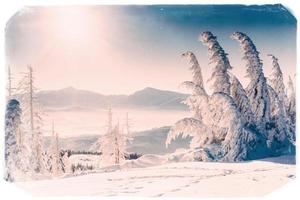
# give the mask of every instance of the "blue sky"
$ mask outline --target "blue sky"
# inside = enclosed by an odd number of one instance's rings
[[[95,91],[107,94],[123,93],[127,94],[148,86],[171,90],[178,90],[179,83],[191,78],[188,63],[179,56],[189,49],[195,53],[203,70],[205,80],[210,76],[209,58],[207,48],[198,41],[198,36],[201,32],[209,30],[218,37],[219,42],[229,55],[230,62],[234,68],[232,72],[240,78],[245,86],[248,80],[244,78],[245,72],[245,63],[241,60],[242,56],[237,42],[230,39],[229,35],[235,31],[244,32],[250,36],[261,53],[265,74],[270,74],[271,62],[266,55],[271,53],[277,56],[285,74],[285,78],[289,75],[294,75],[296,68],[296,20],[290,12],[280,5],[253,6],[233,5],[208,5],[170,6],[157,5],[153,6],[85,6],[53,7],[29,7],[22,10],[11,19],[7,26],[6,39],[7,64],[12,65],[12,69],[16,74],[25,70],[26,64],[32,64],[36,69],[37,83],[41,89],[57,89],[69,86]]]

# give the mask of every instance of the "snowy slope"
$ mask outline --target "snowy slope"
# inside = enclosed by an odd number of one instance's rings
[[[228,196],[261,196],[269,193],[282,186],[295,178],[296,171],[294,163],[293,157],[281,157],[256,161],[237,163],[188,162],[172,163],[153,166],[153,165],[167,161],[163,156],[148,155],[137,162],[143,162],[144,166],[133,168],[124,166],[120,169],[116,167],[96,173],[82,176],[52,180],[16,183],[21,187],[38,196],[77,195],[127,196],[142,196],[157,197],[161,196],[192,197],[200,197],[209,196],[213,197]],[[140,168],[148,165],[153,167]]]

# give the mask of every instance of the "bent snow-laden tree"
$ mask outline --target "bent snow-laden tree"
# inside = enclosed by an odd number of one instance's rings
[[[282,75],[277,58],[271,55],[273,62],[273,72],[270,80],[272,87],[267,84],[263,71],[263,65],[259,57],[259,53],[251,39],[246,34],[239,32],[234,32],[231,37],[239,41],[244,54],[243,60],[246,60],[247,72],[247,76],[250,77],[250,82],[247,88],[247,94],[250,100],[251,106],[256,118],[256,125],[261,133],[265,136],[267,140],[266,142],[270,152],[270,155],[278,155],[289,151],[293,146],[287,139],[292,131],[288,125],[288,121],[285,115],[284,100],[284,88]]]
[[[42,131],[43,121],[41,115],[41,108],[37,100],[36,93],[36,89],[34,85],[34,81],[33,70],[31,66],[28,66],[28,72],[26,72],[17,89],[17,95],[19,100],[21,104],[22,112],[22,117],[23,127],[26,132],[24,140],[24,144],[29,150],[31,154],[30,162],[32,167],[32,170],[36,173],[45,173],[45,167],[43,161],[43,156]]]
[[[187,58],[191,65],[190,70],[192,71],[193,77],[192,81],[184,81],[181,85],[186,87],[192,89],[192,93],[183,103],[189,106],[192,113],[192,118],[185,118],[179,121],[173,126],[168,134],[166,142],[166,148],[171,142],[171,141],[175,139],[180,136],[183,138],[190,136],[192,139],[190,145],[191,148],[201,147],[208,142],[211,135],[211,130],[202,122],[203,116],[206,112],[208,105],[208,99],[209,97],[206,92],[204,88],[203,79],[201,69],[197,59],[195,55],[192,52],[188,51],[182,54],[182,58]]]
[[[270,78],[268,79],[270,83],[269,90],[271,102],[271,113],[272,121],[274,121],[274,124],[276,132],[275,134],[276,138],[280,143],[284,143],[284,140],[288,139],[293,143],[295,143],[294,138],[294,132],[295,132],[292,121],[289,118],[287,112],[286,106],[288,103],[288,99],[286,94],[285,87],[283,79],[283,74],[279,65],[278,60],[274,55],[270,54],[267,55],[270,56],[272,60],[272,72]]]
[[[186,58],[188,59],[190,64],[191,64],[190,70],[192,71],[193,77],[192,81],[186,81],[181,84],[183,86],[192,89],[192,93],[184,102],[185,104],[189,106],[190,109],[193,113],[193,117],[197,119],[202,119],[202,115],[205,115],[205,111],[207,107],[208,103],[208,95],[204,87],[202,73],[201,68],[196,57],[192,52],[188,51],[182,54],[182,58]]]
[[[256,118],[257,124],[261,131],[266,135],[266,127],[270,120],[270,100],[267,83],[263,71],[263,65],[260,59],[259,54],[254,44],[250,38],[245,34],[241,32],[236,32],[231,35],[232,39],[238,40],[243,51],[244,55],[243,59],[246,61],[247,73],[247,77],[250,77],[250,82],[246,89],[248,97],[250,101],[252,110]]]
[[[231,67],[228,57],[227,59],[227,55],[223,49],[220,45],[217,40],[217,37],[212,34],[211,32],[207,31],[208,32],[203,32],[200,36],[199,40],[208,47],[209,52],[211,57],[210,58],[211,64],[213,64],[214,65],[212,74],[210,80],[214,81],[213,82],[213,91],[216,92],[222,92],[229,95],[230,93],[230,80],[228,72],[228,70],[232,69],[232,65]]]
[[[270,85],[278,95],[280,101],[285,105],[286,105],[287,99],[284,82],[283,79],[283,74],[281,70],[280,66],[278,62],[278,58],[271,54],[268,54],[268,56],[270,56],[272,60],[272,72],[270,78],[268,79],[270,83]]]
[[[210,96],[207,95],[207,101],[204,107],[200,110],[201,118],[197,117],[200,115],[195,115],[191,118],[185,118],[177,122],[170,130],[166,143],[167,145],[180,134],[184,137],[191,136],[192,140],[190,146],[192,148],[199,148],[203,151],[201,153],[202,157],[197,160],[211,160],[234,161],[244,160],[258,158],[263,156],[264,150],[266,148],[263,142],[263,138],[256,134],[255,130],[245,126],[246,122],[245,117],[242,117],[241,110],[237,105],[241,105],[241,108],[247,104],[246,96],[243,92],[243,89],[239,82],[235,81],[235,87],[231,87],[230,76],[227,70],[231,68],[227,55],[217,41],[215,36],[209,32],[205,32],[201,34],[201,39],[209,48],[212,63],[216,66],[213,71],[211,79],[214,80],[213,89],[214,93]],[[192,112],[194,113],[194,109],[199,109],[199,104],[198,106],[190,107]],[[235,100],[230,94],[235,93]],[[234,101],[238,99],[240,104],[238,104]],[[200,98],[199,94],[196,98]]]
[[[17,141],[17,133],[20,132],[21,118],[21,110],[19,102],[14,99],[10,99],[7,105],[5,119],[5,180],[13,182],[14,181],[24,180],[24,176],[28,175],[29,170],[28,166],[28,157],[26,149],[19,143]]]

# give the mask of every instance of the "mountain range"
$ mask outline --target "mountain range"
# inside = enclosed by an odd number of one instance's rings
[[[167,109],[186,110],[187,106],[181,102],[187,98],[187,94],[164,90],[161,90],[149,87],[143,89],[135,92],[129,95],[105,95],[85,90],[81,90],[71,87],[62,89],[58,90],[53,90],[41,91],[37,93],[38,100],[43,106],[53,108],[102,108],[106,107],[110,105],[114,107],[133,107],[131,108],[139,107],[148,108],[163,109]]]

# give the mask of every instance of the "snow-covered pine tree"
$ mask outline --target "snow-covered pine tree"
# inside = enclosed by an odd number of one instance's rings
[[[125,160],[125,155],[126,139],[125,135],[120,132],[120,130],[119,125],[116,125],[112,130],[101,137],[101,151],[102,155],[101,158],[101,162],[105,165],[114,164],[118,165],[119,164],[123,161]]]
[[[191,115],[195,118],[198,119],[202,119],[202,115],[204,115],[208,102],[208,95],[204,88],[203,79],[202,75],[201,68],[195,55],[190,51],[188,51],[182,54],[182,58],[186,58],[188,59],[190,64],[191,64],[190,70],[192,71],[193,77],[192,81],[186,81],[181,84],[183,86],[192,89],[192,94],[182,103],[184,103],[189,106],[190,109],[193,114]]]
[[[63,173],[64,168],[61,156],[61,153],[59,145],[59,139],[58,134],[54,129],[54,122],[52,125],[52,142],[51,147],[52,169],[52,175],[55,176],[53,177],[58,176]]]
[[[268,56],[270,56],[272,60],[272,72],[270,78],[268,79],[271,87],[272,87],[277,94],[279,98],[280,101],[285,105],[287,101],[287,99],[284,82],[283,78],[283,74],[281,70],[280,66],[278,62],[278,58],[271,54],[268,54]]]
[[[217,37],[212,34],[211,32],[207,31],[201,34],[199,38],[200,41],[207,46],[210,54],[210,60],[213,65],[214,65],[212,74],[210,80],[214,81],[213,82],[213,92],[222,92],[226,94],[230,95],[230,78],[228,72],[228,70],[232,69],[232,65],[231,67],[228,57],[227,59],[227,55],[217,40]]]
[[[276,128],[273,132],[275,138],[280,144],[276,145],[274,149],[278,151],[280,147],[277,145],[284,146],[289,145],[287,141],[288,139],[291,143],[295,143],[293,137],[295,131],[291,121],[290,120],[287,113],[286,107],[288,100],[286,95],[284,82],[283,79],[283,74],[279,65],[278,60],[274,55],[268,54],[272,60],[272,72],[270,77],[268,80],[270,84],[269,88],[269,92],[271,103],[271,114],[273,125]]]
[[[125,159],[125,152],[126,142],[126,138],[124,134],[120,132],[120,128],[118,123],[112,131],[113,139],[114,157],[114,164],[118,164],[122,163]]]
[[[289,77],[287,92],[288,96],[287,111],[288,117],[289,115],[290,120],[295,127],[296,121],[296,97],[294,85],[292,80],[290,76]]]
[[[6,108],[5,123],[5,180],[13,182],[13,181],[24,180],[24,178],[28,173],[29,169],[28,166],[27,153],[26,149],[17,142],[17,133],[20,132],[21,118],[21,110],[19,102],[14,99],[9,100]]]
[[[267,130],[267,125],[270,121],[270,98],[268,92],[268,88],[267,84],[266,79],[263,72],[263,65],[260,59],[259,54],[254,44],[250,38],[245,34],[241,32],[234,32],[231,36],[232,39],[239,41],[241,48],[245,54],[243,58],[246,62],[247,72],[247,77],[250,77],[250,82],[246,89],[248,98],[249,98],[251,104],[252,110],[256,118],[257,125],[262,132],[267,135],[266,128]]]
[[[288,117],[290,126],[291,127],[291,131],[290,140],[294,142],[291,143],[295,144],[296,138],[296,96],[294,87],[293,82],[290,76],[289,77],[289,78],[287,90],[287,98],[286,113]]]
[[[19,85],[17,89],[17,95],[19,100],[21,104],[23,128],[26,130],[26,134],[24,136],[24,144],[29,150],[31,154],[30,162],[33,170],[37,173],[41,173],[45,172],[45,167],[43,161],[43,151],[42,138],[43,140],[42,132],[42,128],[43,122],[41,114],[41,108],[37,100],[36,93],[36,89],[34,85],[34,81],[33,70],[31,66],[28,66],[28,72],[24,76]]]
[[[247,124],[251,125],[255,124],[255,119],[251,106],[249,99],[246,92],[237,77],[232,74],[230,74],[230,80],[231,84],[230,91],[230,95],[234,100],[242,116]]]
[[[100,139],[100,151],[102,154],[101,158],[101,162],[105,165],[114,164],[120,164],[125,158],[125,151],[126,143],[128,139],[120,130],[119,123],[113,128],[112,127],[112,112],[111,107],[109,107],[108,114],[107,130],[106,134],[102,135]]]
[[[278,94],[271,86],[268,86],[270,98],[271,121],[272,123],[269,125],[273,128],[269,130],[268,137],[268,142],[270,142],[269,146],[272,148],[272,155],[279,155],[284,152],[289,150],[289,146],[293,146],[289,143],[293,143],[292,137],[294,130],[290,127],[290,123],[286,115],[285,108],[285,107]]]

